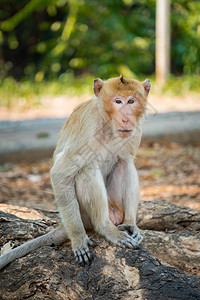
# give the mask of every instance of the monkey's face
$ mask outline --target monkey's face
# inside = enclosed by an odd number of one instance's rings
[[[136,80],[130,79],[124,79],[122,75],[120,77],[107,80],[106,82],[100,81],[98,79],[98,84],[99,84],[97,93],[100,99],[103,103],[103,107],[109,118],[111,122],[113,129],[120,137],[125,138],[131,136],[133,132],[137,125],[138,120],[143,116],[145,109],[147,96],[150,89],[150,84],[148,80],[142,83]],[[94,86],[94,92],[95,90],[95,84]]]
[[[110,100],[109,106],[110,110],[109,111],[111,114],[111,120],[113,129],[119,136],[123,138],[128,137],[132,135],[135,127],[137,126],[137,122],[139,119],[143,114],[145,107],[145,100],[141,103],[134,93],[129,95],[120,94],[114,95]]]

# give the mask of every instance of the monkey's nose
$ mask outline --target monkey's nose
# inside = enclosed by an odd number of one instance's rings
[[[129,120],[124,118],[123,120],[122,118],[122,122],[126,124],[130,121]]]

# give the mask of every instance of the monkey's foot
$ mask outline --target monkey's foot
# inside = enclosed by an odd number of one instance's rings
[[[93,241],[87,237],[87,241],[86,246],[81,248],[75,249],[73,250],[75,257],[75,262],[79,263],[80,264],[85,264],[83,265],[87,264],[89,265],[92,260],[92,254],[91,254],[89,249],[87,245],[91,245],[91,246],[93,245]]]
[[[138,244],[125,230],[124,232],[125,236],[124,239],[119,240],[117,241],[117,245],[123,248],[127,248],[126,247],[134,249],[138,248]]]
[[[134,248],[134,249],[138,247],[138,243],[124,230],[120,230],[115,226],[111,223],[109,224],[106,225],[108,226],[100,228],[102,229],[99,232],[100,234],[105,236],[107,240],[111,241],[112,243],[116,244],[121,247],[124,248],[128,247],[129,248]]]
[[[142,235],[141,235],[139,230],[138,227],[132,225],[122,224],[117,226],[120,231],[124,231],[126,232],[133,238],[135,242],[139,245],[143,239]]]

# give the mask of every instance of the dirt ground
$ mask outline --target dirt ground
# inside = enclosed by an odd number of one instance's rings
[[[139,175],[141,190],[141,199],[146,201],[151,200],[161,200],[183,206],[187,206],[196,209],[200,209],[200,146],[185,146],[173,143],[157,144],[152,144],[142,143],[136,159],[136,165]],[[10,204],[34,208],[38,208],[46,210],[55,209],[53,192],[50,183],[49,172],[51,165],[51,159],[47,159],[33,163],[5,164],[0,166],[0,203],[5,204]]]

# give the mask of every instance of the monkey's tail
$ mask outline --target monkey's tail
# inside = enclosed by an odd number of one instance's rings
[[[62,243],[68,239],[68,237],[62,225],[59,226],[59,227],[48,233],[37,238],[27,242],[19,246],[0,256],[0,269],[1,269],[9,263],[16,259],[24,256],[30,252],[35,250],[40,247],[47,245],[57,244],[61,244]]]

